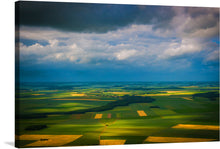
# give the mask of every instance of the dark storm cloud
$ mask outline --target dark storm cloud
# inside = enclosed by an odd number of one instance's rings
[[[161,23],[166,22],[171,19],[174,14],[170,8],[171,7],[146,6],[140,5],[124,5],[102,4],[94,4],[72,3],[67,3],[29,2],[18,2],[19,4],[17,11],[17,14],[19,11],[19,20],[16,20],[16,23],[21,25],[32,26],[50,27],[61,30],[70,31],[74,31],[81,32],[79,31],[88,32],[106,32],[110,30],[114,30],[131,24],[150,24],[159,22]]]

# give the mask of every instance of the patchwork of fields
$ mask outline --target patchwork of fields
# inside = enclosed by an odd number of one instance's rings
[[[92,83],[26,83],[20,84],[16,91],[16,134],[15,138],[17,147],[61,146],[101,145],[137,144],[141,143],[180,142],[192,142],[215,141],[219,140],[219,91],[218,82],[159,82],[155,83],[151,82],[135,82]]]

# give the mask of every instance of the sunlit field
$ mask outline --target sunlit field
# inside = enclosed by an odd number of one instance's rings
[[[219,91],[218,82],[114,82],[110,83],[104,82],[96,83],[86,82],[82,83],[21,83],[18,90],[16,90],[16,147],[62,146],[100,145],[110,145],[159,143],[182,142],[194,142],[215,141],[219,140]]]

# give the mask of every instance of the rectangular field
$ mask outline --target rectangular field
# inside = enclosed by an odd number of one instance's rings
[[[140,116],[147,116],[147,114],[142,110],[138,110],[137,112],[139,115]]]

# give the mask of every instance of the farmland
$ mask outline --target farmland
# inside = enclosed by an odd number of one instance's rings
[[[61,146],[105,145],[151,143],[188,142],[219,141],[219,86],[218,82],[110,82],[79,82],[77,83],[21,83],[16,89],[16,136],[15,138],[17,147]]]

